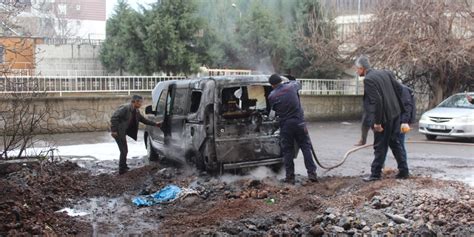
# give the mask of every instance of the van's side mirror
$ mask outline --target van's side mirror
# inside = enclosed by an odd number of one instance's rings
[[[155,115],[155,111],[153,111],[152,105],[148,105],[150,106],[146,106],[145,110],[145,114],[150,114]]]

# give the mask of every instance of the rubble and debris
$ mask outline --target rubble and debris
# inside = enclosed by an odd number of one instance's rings
[[[150,206],[158,204],[167,204],[177,201],[175,200],[183,199],[189,195],[199,195],[199,193],[195,190],[187,188],[181,188],[175,185],[168,185],[160,190],[152,194],[133,198],[132,202],[137,206]]]
[[[474,189],[462,183],[418,177],[400,181],[389,178],[369,184],[362,182],[360,178],[348,177],[322,177],[320,183],[291,186],[281,185],[274,176],[259,179],[247,178],[238,178],[226,181],[194,171],[187,171],[155,165],[133,169],[120,177],[113,173],[97,175],[72,163],[68,162],[41,167],[33,164],[10,169],[0,175],[0,236],[15,235],[91,235],[95,233],[103,235],[150,234],[197,235],[249,235],[256,236],[279,235],[384,235],[388,236],[409,235],[453,235],[472,236],[474,232]],[[188,187],[199,193],[178,202],[146,208],[138,208],[130,201],[134,195],[143,191],[159,190],[172,182],[178,187]],[[89,215],[71,217],[61,210],[66,207]]]

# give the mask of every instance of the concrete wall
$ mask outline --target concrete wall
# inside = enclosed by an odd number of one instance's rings
[[[102,75],[104,70],[99,59],[100,51],[100,45],[77,44],[53,45],[42,44],[36,46],[36,73],[40,73],[44,75],[71,76],[76,76],[75,74],[87,76],[87,73],[92,74]]]
[[[36,133],[64,133],[75,132],[98,131],[108,130],[110,123],[110,118],[115,109],[122,104],[130,102],[130,96],[103,96],[99,97],[51,97],[35,98],[34,105],[42,109],[46,108],[47,114],[37,128]],[[5,111],[5,108],[11,109],[11,100],[0,98],[0,111]],[[145,104],[151,102],[151,97],[145,97]],[[5,125],[0,119],[0,133]]]
[[[101,131],[108,130],[110,125],[110,118],[114,110],[120,105],[130,101],[130,96],[102,96],[100,97],[48,97],[36,99],[34,103],[40,107],[49,108],[49,113],[40,126],[40,133],[63,133],[93,131]],[[305,111],[305,116],[308,121],[323,120],[331,120],[358,119],[361,117],[362,105],[362,96],[309,96],[305,95],[300,98]],[[0,99],[0,105],[6,105],[11,102],[6,99]],[[151,97],[145,97],[144,106],[151,103]],[[0,124],[0,130],[4,127]]]
[[[308,121],[335,120],[347,120],[360,119],[362,112],[362,95],[323,95],[319,96],[311,95],[300,95],[301,101],[305,114],[305,119]]]

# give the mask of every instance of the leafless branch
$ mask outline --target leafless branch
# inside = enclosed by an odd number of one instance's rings
[[[462,0],[445,1],[437,0],[389,0],[383,2],[377,9],[370,22],[357,40],[358,44],[356,54],[369,54],[373,64],[378,67],[391,69],[395,71],[405,83],[414,85],[422,91],[428,90],[431,98],[430,107],[435,105],[448,96],[455,92],[463,89],[468,83],[474,83],[474,42],[473,37],[474,29],[473,8],[471,2]]]

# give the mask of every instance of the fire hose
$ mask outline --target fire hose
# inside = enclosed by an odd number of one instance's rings
[[[328,166],[322,165],[317,156],[314,150],[312,143],[311,144],[311,150],[313,157],[316,162],[320,167],[329,171],[342,165],[345,163],[349,156],[351,154],[357,151],[368,147],[372,147],[373,145],[372,144],[368,144],[360,146],[355,147],[347,151],[343,157],[343,159],[337,163],[338,164],[332,166]],[[412,144],[416,143],[425,144],[432,144],[447,145],[468,146],[473,146],[474,148],[474,144],[461,143],[457,142],[447,142],[427,141],[407,141],[404,143]]]

